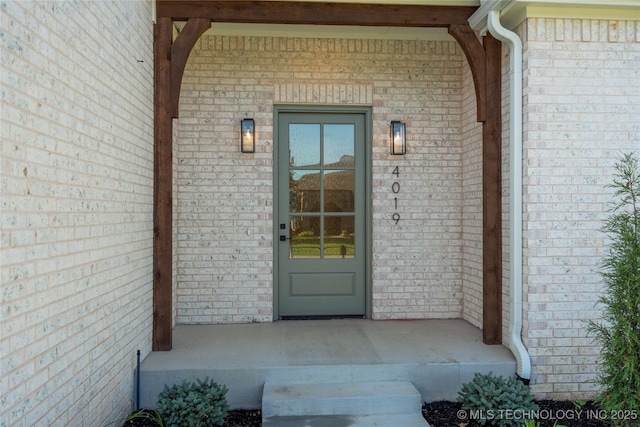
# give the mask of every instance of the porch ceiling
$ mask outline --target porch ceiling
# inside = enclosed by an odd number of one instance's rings
[[[204,35],[253,36],[278,37],[332,38],[359,39],[411,40],[431,40],[454,41],[453,37],[449,35],[446,28],[411,28],[389,27],[369,27],[309,25],[273,24],[248,24],[212,23],[211,29],[206,31]],[[175,26],[179,33],[186,22],[176,22]]]

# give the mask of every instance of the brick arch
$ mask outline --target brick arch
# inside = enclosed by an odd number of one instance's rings
[[[172,150],[173,118],[177,118],[181,82],[188,56],[199,37],[209,28],[211,22],[372,26],[427,27],[445,27],[461,46],[471,69],[476,93],[478,121],[483,123],[483,340],[485,344],[500,344],[502,331],[501,179],[500,156],[501,138],[501,43],[488,34],[482,44],[466,21],[476,8],[472,7],[424,6],[380,4],[327,3],[283,1],[157,0],[157,15],[154,30],[154,211],[153,276],[153,351],[166,351],[172,349]],[[173,21],[188,21],[174,42],[173,37]]]

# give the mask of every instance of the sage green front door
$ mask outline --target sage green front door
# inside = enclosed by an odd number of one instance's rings
[[[278,310],[280,318],[303,316],[365,316],[366,213],[365,184],[365,115],[353,113],[306,113],[279,113],[278,118],[278,214],[277,235],[278,279]]]

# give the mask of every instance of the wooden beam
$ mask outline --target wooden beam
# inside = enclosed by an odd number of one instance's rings
[[[193,47],[202,34],[212,25],[210,19],[204,18],[191,18],[183,28],[171,47],[171,103],[172,117],[177,118],[181,85],[184,71],[189,55]]]
[[[501,80],[502,76],[501,63],[501,43],[490,35],[486,35],[484,39],[486,70],[486,119],[483,124],[483,258],[483,343],[488,344],[500,344],[502,340],[502,205],[501,149],[502,141],[501,132],[502,128],[501,117]]]
[[[174,20],[183,21],[192,18],[205,18],[217,22],[278,24],[303,24],[371,26],[432,27],[446,27],[453,24],[465,25],[469,16],[478,8],[461,6],[430,6],[383,4],[330,3],[318,2],[258,1],[200,0],[157,0],[156,7],[157,17],[168,17]]]
[[[460,24],[450,25],[448,29],[449,34],[454,37],[461,47],[468,61],[471,70],[475,88],[477,107],[477,121],[484,122],[486,117],[485,110],[487,101],[486,86],[485,80],[486,76],[485,51],[480,41],[468,23]]]
[[[154,351],[167,351],[172,349],[172,191],[172,147],[171,66],[172,22],[170,18],[159,18],[154,26],[154,217],[153,258],[153,338],[152,347]]]

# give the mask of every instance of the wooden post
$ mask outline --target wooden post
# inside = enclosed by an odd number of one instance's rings
[[[501,135],[502,126],[501,121],[501,43],[490,35],[484,37],[484,48],[472,29],[467,25],[449,25],[449,33],[457,40],[466,56],[473,76],[476,91],[477,109],[477,120],[483,123],[483,256],[483,343],[488,344],[502,344],[502,260],[501,151],[502,140]]]
[[[153,330],[153,351],[167,351],[172,349],[173,276],[172,272],[173,256],[172,246],[173,180],[172,166],[173,134],[173,118],[177,117],[181,82],[185,66],[190,52],[197,40],[210,26],[210,20],[205,18],[193,18],[189,20],[176,40],[172,43],[172,28],[173,22],[170,17],[159,17],[154,27],[154,221]]]
[[[154,219],[153,260],[153,338],[152,347],[154,351],[167,351],[172,349],[172,201],[172,119],[171,96],[171,60],[172,22],[171,18],[158,18],[154,28]]]
[[[500,344],[502,340],[502,207],[501,146],[502,142],[501,133],[502,128],[501,117],[501,80],[502,76],[501,63],[501,42],[487,34],[484,38],[486,73],[486,97],[485,120],[483,124],[483,240],[483,343],[488,344]]]

